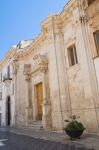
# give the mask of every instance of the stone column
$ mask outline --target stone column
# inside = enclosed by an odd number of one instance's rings
[[[66,79],[65,65],[65,61],[63,60],[65,60],[64,51],[63,41],[62,26],[61,22],[60,17],[53,16],[52,20],[53,26],[53,38],[54,52],[56,64],[57,80],[57,90],[58,96],[57,103],[58,109],[54,111],[58,112],[59,113],[55,114],[58,119],[56,120],[60,119],[59,120],[57,124],[58,129],[59,127],[58,131],[59,130],[63,129],[64,125],[64,123],[65,117],[70,110],[70,100],[67,94],[69,94],[67,90]],[[59,115],[60,113],[60,117],[59,119]]]
[[[26,125],[27,125],[32,122],[33,118],[32,113],[32,108],[31,95],[31,85],[30,87],[31,76],[28,74],[25,75],[26,87]]]
[[[13,117],[14,115],[13,122],[13,126],[16,126],[17,124],[17,78],[18,66],[18,62],[17,61],[19,60],[15,59],[14,59],[12,64],[13,66],[13,75],[14,89],[14,113]]]
[[[48,74],[47,70],[43,70],[42,74],[43,72],[43,118],[42,116],[43,125],[44,129],[51,129],[51,123],[52,125],[51,120],[51,111],[50,107],[49,92],[48,78]]]
[[[69,112],[69,98],[67,95],[66,79],[65,74],[65,65],[64,61],[65,59],[63,51],[64,52],[63,42],[62,29],[61,19],[60,16],[56,15],[51,15],[53,16],[48,17],[47,21],[42,25],[43,27],[43,29],[48,29],[44,31],[46,35],[48,44],[50,49],[49,50],[49,67],[50,85],[50,93],[52,117],[52,126],[53,130],[62,130],[64,126],[64,122],[66,114]]]

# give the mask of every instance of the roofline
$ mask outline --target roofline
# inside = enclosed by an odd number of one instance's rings
[[[0,60],[0,68],[2,68],[2,65],[6,63],[9,57],[10,58],[12,56],[13,51],[17,48],[17,45],[15,49],[14,47],[11,47],[10,50],[4,55],[4,57]],[[34,46],[35,47],[35,44],[40,41],[41,37],[43,36],[43,31],[41,30],[41,32],[39,33],[39,35],[37,36],[37,38],[34,39],[34,41],[30,44],[30,47],[27,47],[27,49],[31,49],[32,46]],[[52,16],[55,16],[55,15],[61,15],[66,9],[72,5],[72,2],[74,2],[75,0],[70,0],[66,3],[66,5],[63,7],[63,10],[61,12],[59,12],[59,14],[54,14],[54,15],[52,15]],[[42,24],[47,21],[48,18],[51,17],[51,16],[48,16],[44,21],[42,21]],[[24,41],[28,41],[28,40],[24,40]],[[42,28],[41,29],[42,29]],[[18,44],[17,44],[18,45]]]

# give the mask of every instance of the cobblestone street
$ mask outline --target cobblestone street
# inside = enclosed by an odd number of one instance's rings
[[[30,137],[30,136],[15,134],[16,133],[11,133],[7,131],[0,131],[0,150],[95,150],[92,148],[88,148],[83,144],[79,144],[74,142],[70,142],[62,144],[62,142],[58,142],[47,140],[36,138]]]

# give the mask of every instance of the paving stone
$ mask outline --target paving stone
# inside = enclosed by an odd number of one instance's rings
[[[63,144],[60,142],[51,141],[47,140],[41,139],[38,138],[38,139],[28,136],[22,135],[18,135],[14,133],[11,133],[7,131],[3,132],[0,131],[0,138],[1,142],[3,138],[3,141],[4,139],[3,144],[5,144],[4,146],[0,146],[0,150],[85,150],[83,145],[80,145],[76,143]],[[76,146],[80,147],[76,149]]]

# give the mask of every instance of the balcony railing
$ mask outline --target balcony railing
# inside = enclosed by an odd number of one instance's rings
[[[11,81],[13,79],[9,76],[11,75],[7,75],[7,74],[3,76],[3,82],[7,81]]]
[[[88,0],[88,5],[90,5],[96,0]]]

